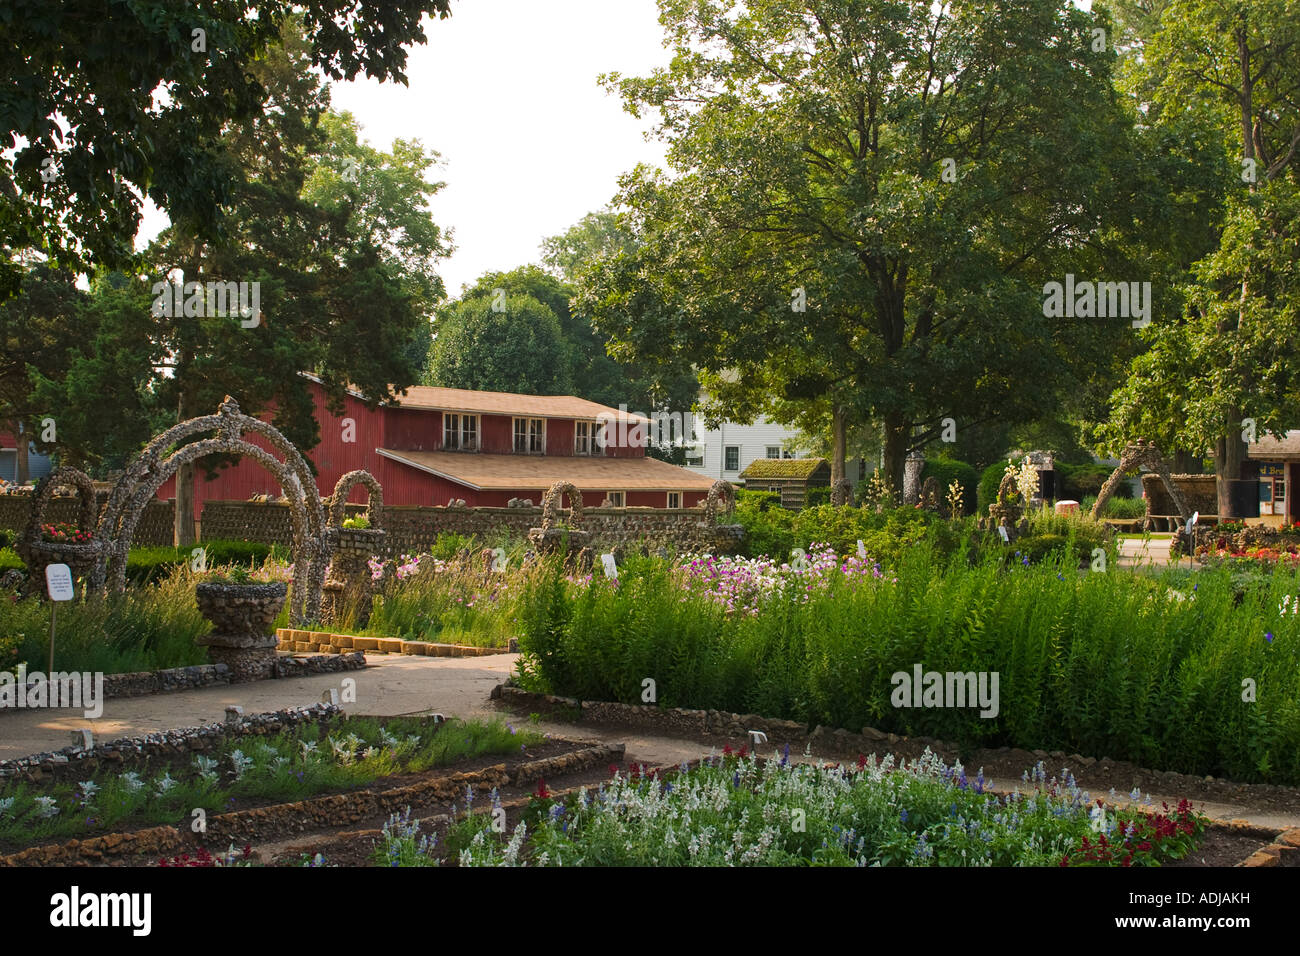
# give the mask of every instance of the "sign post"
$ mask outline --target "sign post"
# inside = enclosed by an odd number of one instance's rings
[[[53,674],[56,615],[57,603],[63,601],[71,601],[75,597],[70,567],[65,564],[52,564],[46,566],[45,571],[47,586],[47,593],[51,601],[51,615],[48,674]]]

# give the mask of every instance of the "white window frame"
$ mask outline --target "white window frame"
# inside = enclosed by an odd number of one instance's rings
[[[512,448],[515,454],[544,455],[546,451],[546,426],[547,420],[542,418],[515,416],[512,419]],[[520,437],[519,426],[520,422],[525,423],[522,436],[525,440],[527,447],[521,451],[518,446]],[[531,423],[540,423],[540,428],[535,434]],[[532,447],[534,438],[538,440],[539,446],[535,451]]]
[[[577,420],[574,425],[575,431],[574,454],[578,456],[591,456],[597,453],[596,433],[601,423],[587,420]],[[587,430],[585,436],[579,433],[583,429]],[[582,443],[585,439],[585,451]]]
[[[666,507],[669,509],[681,509],[682,505],[682,493],[678,492],[668,491],[666,497]]]
[[[459,413],[443,412],[443,441],[442,446],[444,450],[469,451],[477,452],[479,448],[480,421],[478,415]],[[473,446],[469,446],[468,437],[472,432],[473,438]],[[449,441],[449,426],[452,419],[457,423],[451,428]]]
[[[781,446],[777,446],[766,446],[765,451],[765,456],[767,460],[781,460],[782,452]]]
[[[723,467],[723,471],[739,471],[740,467],[741,453],[742,447],[738,445],[731,445],[729,446],[724,446],[723,451],[724,460]],[[727,465],[728,457],[728,450],[734,449],[736,453],[735,459],[736,463],[735,467],[731,467]]]
[[[611,502],[613,507],[617,507],[622,508],[626,507],[626,491],[608,491],[606,497]]]

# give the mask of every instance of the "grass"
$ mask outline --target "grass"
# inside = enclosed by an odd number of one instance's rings
[[[228,741],[212,754],[197,754],[179,769],[175,764],[127,772],[100,770],[81,783],[64,782],[40,787],[24,782],[6,784],[0,791],[0,843],[26,846],[52,839],[89,836],[162,823],[187,825],[196,808],[213,815],[240,808],[241,803],[297,801],[316,794],[354,788],[394,774],[419,772],[488,754],[507,754],[543,740],[539,733],[511,728],[499,720],[451,720],[437,726],[422,718],[348,718],[331,728],[313,724],[272,735]]]

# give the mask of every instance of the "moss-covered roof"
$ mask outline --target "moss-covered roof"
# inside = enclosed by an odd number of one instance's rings
[[[776,479],[797,480],[810,478],[821,467],[828,464],[827,460],[821,457],[801,459],[756,459],[738,476],[743,479]]]

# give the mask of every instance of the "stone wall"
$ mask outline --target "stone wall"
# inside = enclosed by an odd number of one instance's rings
[[[166,501],[155,499],[147,505],[139,521],[133,542],[134,546],[170,546],[173,542],[173,500]],[[31,514],[32,498],[30,494],[0,494],[0,529],[21,532],[26,526]],[[45,520],[50,523],[66,522],[71,524],[77,520],[77,497],[68,496],[52,498],[45,509]],[[101,512],[108,496],[108,490],[98,490],[97,495],[97,505]]]
[[[1206,515],[1217,514],[1217,493],[1215,475],[1171,475],[1172,479],[1184,496],[1191,511]],[[1145,473],[1142,477],[1142,486],[1148,502],[1148,515],[1177,515],[1178,511],[1168,494],[1163,482],[1157,474]]]
[[[392,555],[429,551],[438,535],[453,534],[489,539],[503,532],[515,537],[525,537],[530,529],[541,525],[541,507],[503,508],[453,508],[434,506],[385,506],[381,523],[387,532],[387,550]],[[705,547],[701,538],[699,524],[705,520],[703,509],[605,508],[586,508],[579,527],[592,534],[592,545],[599,548],[647,544],[652,547],[672,545],[681,548]],[[291,516],[287,503],[209,501],[204,504],[201,529],[204,540],[235,539],[292,545]],[[347,505],[349,513],[358,514],[365,510],[365,505]]]

